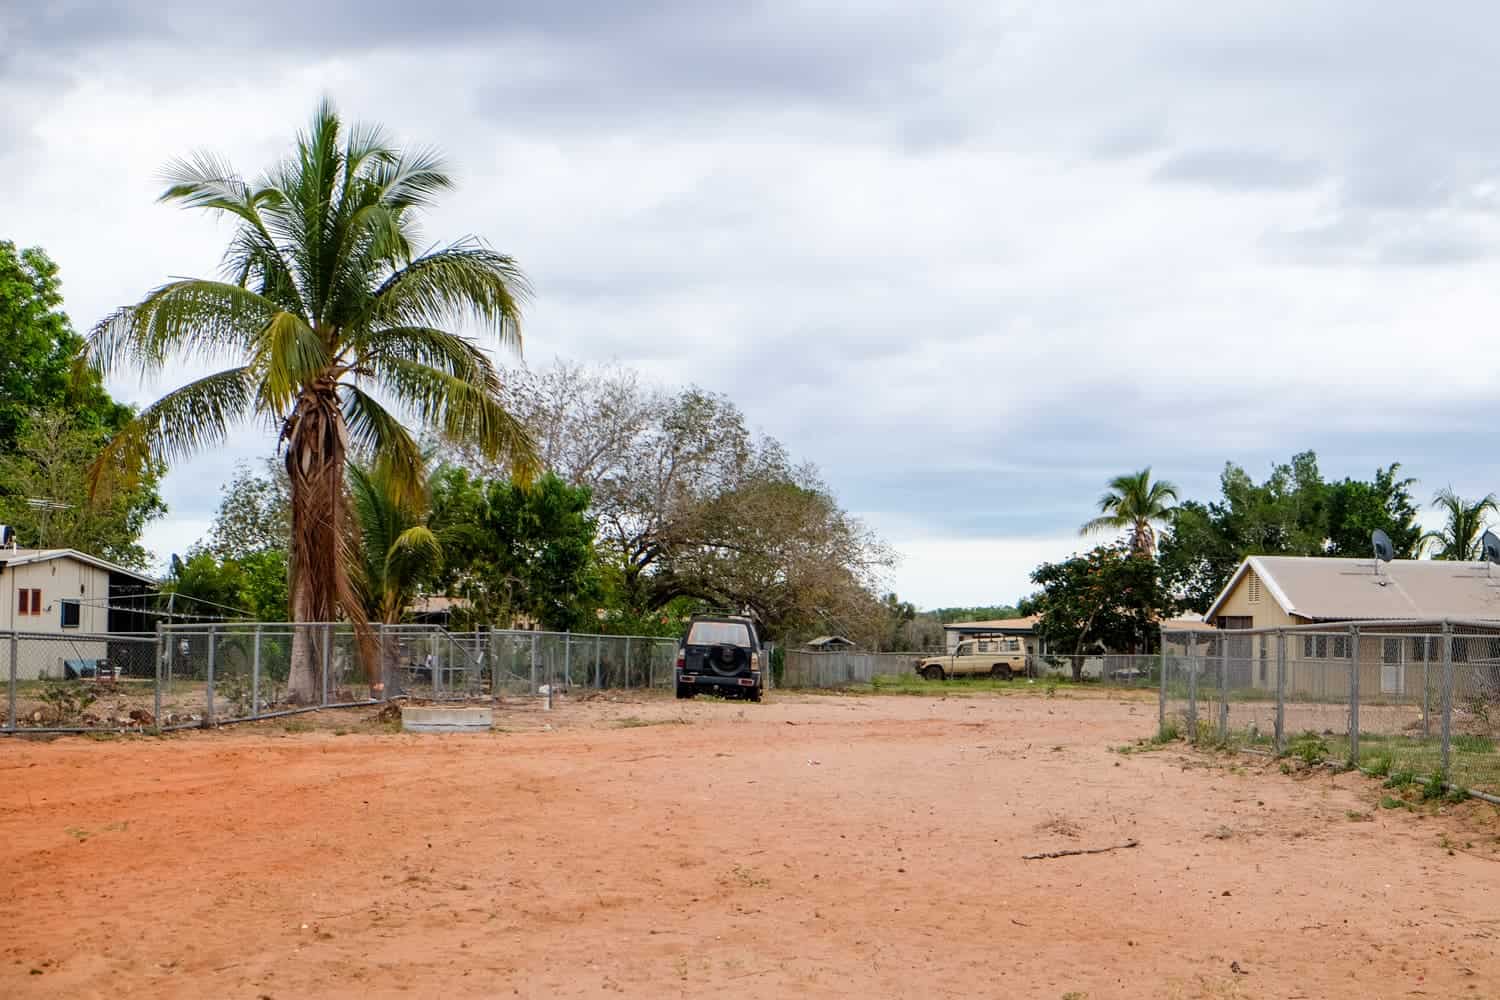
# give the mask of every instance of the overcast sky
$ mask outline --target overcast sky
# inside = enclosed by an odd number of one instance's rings
[[[9,0],[0,6],[0,237],[45,247],[62,267],[67,308],[80,329],[172,275],[213,275],[228,227],[155,202],[165,160],[201,146],[223,152],[252,175],[284,151],[323,93],[349,117],[379,119],[406,142],[443,147],[461,184],[424,227],[436,237],[476,233],[523,262],[538,290],[526,324],[526,359],[620,360],[669,385],[690,381],[732,395],[756,424],[820,467],[846,507],[862,515],[903,553],[890,585],[922,606],[1015,601],[1035,564],[1083,547],[1076,535],[1108,477],[1144,465],[1207,498],[1227,458],[1262,476],[1272,461],[1315,448],[1327,475],[1361,475],[1401,460],[1424,501],[1442,484],[1478,494],[1500,487],[1492,343],[1500,308],[1500,117],[1488,105],[1500,88],[1500,6],[1484,3],[1231,2],[815,4],[330,0],[244,4]],[[167,477],[171,518],[147,533],[158,555],[185,549],[204,529],[235,461],[266,453],[271,443],[250,432]],[[112,390],[141,403],[172,383],[112,383]]]

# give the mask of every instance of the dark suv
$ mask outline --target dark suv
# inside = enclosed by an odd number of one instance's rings
[[[700,691],[709,691],[726,696],[740,695],[760,702],[764,688],[763,657],[761,645],[753,622],[745,617],[704,615],[692,617],[678,651],[675,668],[677,698],[690,698]]]

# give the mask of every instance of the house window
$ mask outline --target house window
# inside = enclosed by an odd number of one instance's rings
[[[1247,590],[1247,599],[1249,604],[1257,604],[1261,602],[1262,592],[1262,585],[1260,580],[1256,574],[1252,573],[1248,575]]]
[[[34,589],[21,589],[17,591],[18,602],[17,611],[18,615],[38,615],[42,614],[41,597],[41,590]]]
[[[60,601],[61,627],[65,629],[77,629],[80,625],[80,603],[76,600],[65,599]]]
[[[1382,644],[1382,662],[1388,664],[1396,664],[1401,662],[1401,640],[1398,638],[1385,638]]]
[[[1218,616],[1217,623],[1219,628],[1225,630],[1243,630],[1253,628],[1253,620],[1251,616]]]
[[[1310,635],[1303,638],[1303,655],[1305,659],[1317,659],[1326,658],[1328,654],[1327,643],[1327,636],[1319,635]]]

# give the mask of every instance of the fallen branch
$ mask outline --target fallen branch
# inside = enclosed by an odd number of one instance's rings
[[[1088,849],[1072,849],[1026,855],[1022,856],[1022,860],[1035,860],[1059,858],[1068,856],[1100,854],[1139,846],[1139,841],[1132,838],[1126,842],[1108,847]]]

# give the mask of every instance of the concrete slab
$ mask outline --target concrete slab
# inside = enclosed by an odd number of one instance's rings
[[[492,708],[478,707],[406,706],[402,708],[402,727],[404,731],[433,733],[454,732],[488,732],[493,726],[493,712]]]

